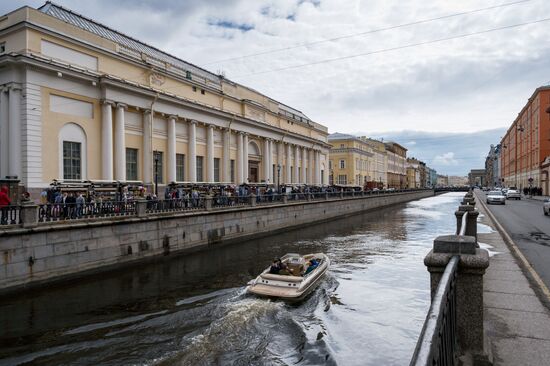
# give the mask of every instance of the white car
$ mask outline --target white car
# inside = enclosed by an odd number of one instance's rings
[[[544,215],[548,216],[550,213],[550,198],[548,198],[544,200],[543,207],[543,211]]]
[[[487,195],[486,200],[487,204],[489,204],[496,203],[505,205],[506,203],[506,197],[501,191],[495,190],[494,191],[490,191]]]
[[[508,199],[512,199],[521,200],[521,195],[519,191],[517,190],[509,189],[506,193],[506,198]]]

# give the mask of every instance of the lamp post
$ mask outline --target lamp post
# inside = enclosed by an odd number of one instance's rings
[[[277,166],[277,190],[278,194],[282,193],[280,191],[280,176],[281,166],[279,163]]]
[[[160,155],[159,151],[155,150],[154,152],[153,150],[154,160],[154,170],[155,176],[154,174],[155,188],[155,194],[158,200],[158,166]]]

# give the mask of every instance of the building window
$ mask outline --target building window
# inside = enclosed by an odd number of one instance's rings
[[[81,143],[68,141],[63,141],[63,175],[64,179],[71,180],[81,180]]]
[[[0,44],[0,54],[6,53],[5,52],[5,42],[1,43]]]
[[[230,178],[231,182],[236,183],[235,180],[235,160],[230,160]]]
[[[203,89],[201,89],[201,94],[204,95],[205,95],[205,90]]]
[[[129,180],[138,180],[138,149],[130,148],[126,148],[126,179]]]
[[[153,179],[155,179],[155,182],[162,183],[163,183],[163,152],[159,151],[154,151],[154,156],[153,154],[154,160],[153,159],[154,169],[154,175]]]
[[[330,170],[334,169],[331,167],[333,167],[332,160],[329,160],[329,170]]]
[[[181,181],[179,182],[185,181],[185,155],[183,154],[176,154],[176,181]]]
[[[197,156],[196,159],[196,176],[197,182],[203,182],[203,157],[201,156]]]
[[[192,87],[193,92],[196,92],[197,91],[197,87],[195,86]]]
[[[214,182],[220,182],[220,159],[218,158],[214,158]]]
[[[340,148],[344,148],[346,146],[344,144],[340,144]]]
[[[325,184],[324,177],[324,170],[321,170],[321,184],[323,185]],[[329,176],[332,177],[332,176],[333,175]],[[332,178],[331,179],[332,181]],[[332,182],[331,183],[332,185]]]
[[[190,71],[186,71],[186,79],[192,80],[190,79],[192,79],[192,75]]]
[[[341,185],[346,185],[347,183],[347,175],[339,175],[338,178],[338,184]]]
[[[338,165],[340,165],[340,169],[345,169],[345,160],[340,160],[340,164]]]

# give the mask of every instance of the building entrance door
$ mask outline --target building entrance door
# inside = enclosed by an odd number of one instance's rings
[[[258,162],[254,161],[249,161],[249,170],[248,175],[249,183],[258,183],[258,174],[259,166]]]

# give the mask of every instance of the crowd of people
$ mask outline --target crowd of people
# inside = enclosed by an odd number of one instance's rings
[[[523,194],[525,195],[542,196],[543,192],[543,189],[540,187],[527,187],[523,188]]]

